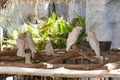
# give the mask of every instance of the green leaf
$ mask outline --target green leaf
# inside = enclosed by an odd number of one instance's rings
[[[47,38],[48,34],[46,33],[45,33],[42,35],[42,39],[45,40]]]
[[[76,25],[81,25],[82,27],[85,26],[85,18],[83,18],[80,16],[74,11],[75,16],[78,18],[78,23],[77,21]]]
[[[8,33],[10,36],[13,41],[15,39],[13,33],[7,29]]]

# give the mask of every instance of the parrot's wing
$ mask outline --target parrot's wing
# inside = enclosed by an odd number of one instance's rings
[[[88,39],[90,46],[95,52],[97,57],[100,57],[100,53],[99,42],[97,39],[97,38],[94,32],[88,31],[87,30]]]
[[[54,50],[52,45],[50,41],[48,43],[48,40],[45,48],[45,50],[47,55],[53,55],[54,54]]]
[[[66,47],[67,45],[66,50],[67,51],[69,51],[70,48],[76,41],[81,32],[82,28],[78,26],[77,28],[76,26],[68,36],[67,41]]]
[[[24,56],[25,52],[25,41],[21,39],[18,38],[16,41],[17,47],[18,47],[17,56],[25,57]]]
[[[67,44],[66,51],[69,51],[70,47],[76,42],[77,38],[77,36],[72,32],[71,32],[68,37],[67,40]]]
[[[36,53],[37,52],[35,48],[33,39],[32,38],[32,34],[31,33],[27,31],[26,33],[26,37],[25,40],[26,38],[27,48],[29,48],[31,50],[32,58],[34,58],[34,53]]]

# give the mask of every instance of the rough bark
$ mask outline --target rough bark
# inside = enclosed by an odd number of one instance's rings
[[[119,69],[109,71],[109,72],[106,70],[97,70],[85,71],[81,70],[83,71],[79,70],[72,70],[66,69],[62,67],[63,68],[51,69],[40,69],[30,68],[16,67],[0,67],[0,74],[14,74],[27,75],[38,76],[42,76],[57,77],[61,77],[74,78],[87,77],[91,77],[91,78],[95,77],[95,78],[110,77],[120,77],[120,74]]]
[[[110,71],[111,70],[116,69],[120,69],[120,61],[116,61],[118,62],[109,63],[104,65],[105,68]]]
[[[70,69],[84,70],[88,70],[103,69],[105,64],[115,62],[116,65],[117,62],[115,61],[120,61],[119,56],[120,58],[120,54],[115,53],[115,54],[108,52],[101,52],[102,56],[110,58],[107,60],[103,61],[103,63],[101,64],[97,61],[96,60],[94,57],[95,53],[90,49],[86,47],[82,46],[80,46],[80,50],[81,49],[83,50],[78,52],[76,51],[72,51],[67,53],[57,54],[57,52],[55,49],[56,54],[52,56],[48,56],[44,54],[44,51],[37,51],[36,55],[35,53],[35,58],[31,60],[35,61],[36,62],[30,65],[31,64],[24,64],[25,59],[21,57],[16,56],[17,48],[16,50],[4,51],[0,51],[0,61],[2,61],[0,64],[1,65],[4,66],[16,66],[16,65],[18,66],[27,67],[38,68],[36,67],[43,68],[48,68],[44,66],[51,64],[53,67],[51,68],[55,68],[64,67]],[[65,60],[70,59],[74,60],[73,59],[77,60],[78,59],[85,59],[91,62],[95,62],[94,63],[86,64],[62,64],[63,60],[67,59]],[[81,54],[85,54],[88,57],[80,56],[82,55]],[[44,64],[40,62],[45,62],[48,64]],[[118,68],[119,65],[115,67],[115,69]],[[26,52],[31,52],[28,50],[26,50]],[[62,52],[65,50],[59,50],[57,51],[62,51]],[[9,61],[7,62],[9,63],[5,62],[4,61]],[[13,63],[10,63],[8,62],[12,62]],[[4,65],[3,64],[3,62],[4,62]],[[78,53],[82,53],[80,54]],[[113,67],[112,69],[114,69]],[[17,61],[19,62],[16,62]]]

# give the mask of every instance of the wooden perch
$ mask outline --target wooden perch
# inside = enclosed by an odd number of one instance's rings
[[[103,66],[108,63],[118,61],[120,60],[119,58],[120,56],[119,54],[113,54],[106,52],[102,52],[103,57],[104,56],[108,56],[106,57],[111,58],[107,61],[105,61],[101,64],[81,64],[77,65],[71,64],[68,65],[67,63],[66,65],[61,63],[60,62],[61,61],[62,63],[64,59],[77,58],[75,59],[80,58],[82,57],[83,59],[86,59],[90,61],[94,59],[93,57],[92,59],[92,55],[94,55],[94,51],[91,50],[85,47],[83,48],[85,49],[81,48],[82,49],[87,51],[81,51],[81,54],[87,53],[87,58],[85,57],[83,57],[81,55],[73,51],[72,51],[68,53],[56,54],[52,56],[48,56],[43,54],[45,53],[41,51],[37,51],[36,55],[35,53],[35,58],[31,60],[34,60],[39,61],[36,63],[40,63],[41,64],[32,64],[27,66],[26,64],[24,65],[24,64],[20,64],[19,62],[18,66],[19,65],[18,67],[22,65],[23,65],[22,67],[31,67],[32,65],[32,68],[38,68],[36,67],[41,68],[46,68],[45,65],[42,64],[40,62],[44,62],[49,63],[53,65],[53,68],[64,67],[70,69],[86,70],[102,69],[103,69]],[[16,56],[17,48],[16,50],[4,51],[0,51],[0,61],[11,61],[13,62],[18,60],[24,61],[24,58],[23,58]],[[29,52],[29,50],[26,50],[26,52]],[[14,66],[12,62],[12,64],[11,66]],[[15,65],[18,63],[14,63]],[[57,64],[59,63],[60,63],[61,64]],[[7,62],[6,64],[8,64]],[[9,64],[11,64],[10,62]],[[6,66],[5,64],[4,66]],[[89,54],[91,55],[88,55]],[[94,61],[95,63],[95,60]]]
[[[44,62],[43,62],[36,64],[26,64],[22,63],[18,62],[20,63],[10,62],[0,62],[0,66],[10,66],[19,67],[32,68],[49,68],[54,69],[55,68],[64,67],[68,69],[81,70],[92,70],[105,69],[104,66],[107,62],[102,64],[52,64]],[[115,69],[118,68],[117,66]]]
[[[6,61],[11,62],[18,61],[22,60],[21,61],[25,59],[23,57],[15,56],[0,56],[0,61]]]
[[[101,52],[101,56],[107,57],[111,59],[115,59],[119,61],[120,59],[120,54],[107,52]],[[95,52],[92,50],[84,46],[81,46],[80,44],[79,48],[85,51],[82,52],[85,53],[90,56],[95,56]]]
[[[111,70],[116,69],[120,69],[120,61],[116,61],[118,62],[109,63],[104,65],[105,68],[110,71]]]
[[[119,56],[120,58],[120,54],[107,52],[101,52],[101,55],[105,57],[109,57],[107,58],[113,59],[120,60]],[[4,51],[0,51],[0,56],[16,56],[17,49],[12,49],[14,50]],[[87,54],[87,56],[95,56],[95,55],[94,51],[86,47],[82,46],[80,46],[80,49],[84,50],[82,52],[83,54]],[[40,54],[45,52],[41,51],[37,51],[37,55],[36,53],[35,58],[39,59],[40,58],[46,55],[42,55]],[[58,56],[62,55],[62,56],[66,53],[61,53],[63,54],[57,54]],[[29,53],[29,50],[28,51]],[[56,50],[56,52],[57,52],[57,51]]]
[[[16,67],[9,67],[3,66],[5,67],[0,67],[0,74],[12,74],[27,75],[38,76],[42,76],[57,77],[62,77],[73,78],[88,77],[92,77],[90,78],[95,77],[95,78],[108,77],[120,77],[120,73],[119,69],[109,71],[109,72],[106,70],[94,70],[88,71],[74,70],[65,69],[64,67],[59,68],[55,69],[40,69],[30,68]]]

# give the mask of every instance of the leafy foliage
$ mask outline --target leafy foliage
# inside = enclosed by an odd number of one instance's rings
[[[71,32],[73,28],[73,25],[72,27],[71,23],[68,22],[63,19],[63,17],[57,17],[55,13],[53,12],[51,16],[52,17],[47,18],[47,21],[42,21],[44,20],[37,19],[38,25],[37,23],[37,27],[33,24],[31,23],[23,25],[23,29],[21,29],[21,30],[17,28],[17,27],[12,24],[9,24],[19,33],[17,34],[22,33],[23,33],[27,30],[31,33],[33,38],[35,42],[35,45],[36,49],[41,50],[43,50],[45,47],[45,40],[48,39],[51,41],[54,49],[57,48],[62,49],[60,48],[65,48],[66,46],[66,40],[68,36],[69,32]],[[83,31],[80,35],[77,41],[77,43],[79,43],[84,40],[85,40],[86,35],[85,32],[85,18],[83,18],[76,13],[74,14],[77,16],[78,20],[77,25],[81,25],[83,27]],[[15,40],[15,35],[13,33],[8,30],[9,33],[12,39]]]
[[[41,27],[39,31],[40,35],[41,35],[43,40],[46,40],[44,39],[49,38],[51,41],[55,49],[56,48],[64,48],[66,44],[66,39],[68,34],[72,29],[72,27],[69,22],[68,22],[64,20],[63,20],[62,16],[60,19],[59,17],[57,18],[55,13],[53,12],[52,16],[49,18],[48,17],[48,21],[43,23],[45,24],[42,26]]]
[[[77,44],[85,40],[86,38],[86,21],[85,17],[83,18],[80,16],[75,12],[74,13],[77,18],[78,18],[78,22],[76,23],[77,27],[79,25],[83,28],[82,31],[82,32],[79,36],[77,40]]]

